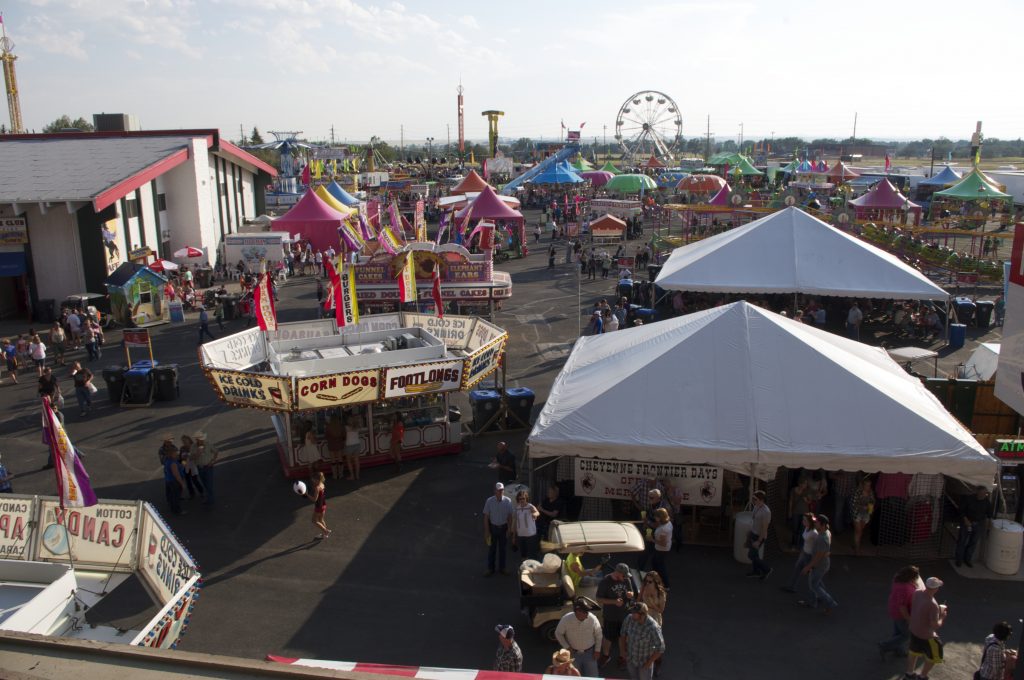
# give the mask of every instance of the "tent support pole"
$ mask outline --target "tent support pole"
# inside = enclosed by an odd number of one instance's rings
[[[947,296],[946,312],[945,337],[946,346],[948,346],[950,342],[950,325],[951,321],[950,319],[952,311],[952,296]],[[937,358],[936,360],[936,366],[937,364]]]

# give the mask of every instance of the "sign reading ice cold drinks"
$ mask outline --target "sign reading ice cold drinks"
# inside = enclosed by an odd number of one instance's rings
[[[209,374],[222,397],[227,403],[273,410],[290,410],[292,401],[291,378],[258,374],[239,373],[210,369]]]
[[[723,480],[723,468],[703,465],[656,464],[597,459],[577,458],[575,464],[575,491],[577,496],[631,500],[634,490],[642,481],[668,479],[671,487],[668,491],[669,499],[673,505],[720,506]]]

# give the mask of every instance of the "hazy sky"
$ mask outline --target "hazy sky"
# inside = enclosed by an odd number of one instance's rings
[[[663,3],[598,0],[391,2],[337,0],[0,0],[8,34],[14,41],[25,126],[37,129],[64,113],[88,118],[97,111],[135,113],[145,128],[219,128],[233,140],[244,130],[302,130],[308,138],[328,138],[333,123],[337,140],[398,139],[402,124],[407,142],[434,136],[436,146],[457,135],[455,91],[461,77],[465,90],[467,139],[486,137],[485,108],[505,111],[499,130],[503,137],[558,137],[561,119],[574,128],[585,120],[584,138],[612,136],[616,113],[630,94],[649,89],[665,92],[679,104],[685,136],[704,135],[708,114],[716,139],[737,138],[743,123],[745,139],[786,135],[846,137],[858,113],[857,136],[883,138],[968,137],[979,119],[987,136],[1016,138],[1024,134],[1024,91],[1018,86],[1019,32],[1024,16],[1022,0],[898,2],[708,1]]]

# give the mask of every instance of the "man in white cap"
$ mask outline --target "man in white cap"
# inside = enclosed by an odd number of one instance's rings
[[[493,576],[496,565],[502,574],[506,574],[506,545],[508,529],[508,521],[514,510],[511,499],[504,496],[504,486],[503,482],[497,482],[494,487],[494,494],[486,500],[483,511],[484,540],[488,547],[488,568],[483,576]]]
[[[936,665],[943,662],[943,645],[938,636],[938,630],[944,624],[948,611],[946,605],[938,603],[935,598],[937,591],[945,584],[938,577],[929,577],[925,582],[925,589],[915,593],[912,600],[909,625],[910,635],[909,652],[905,680],[927,680],[929,671]],[[918,662],[921,657],[925,660],[920,673],[916,672]]]
[[[500,624],[495,627],[499,640],[499,645],[497,649],[494,670],[505,672],[513,672],[517,673],[522,671],[523,657],[520,649],[514,639],[515,632],[513,626]]]

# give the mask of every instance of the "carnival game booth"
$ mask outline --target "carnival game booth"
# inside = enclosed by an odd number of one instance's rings
[[[401,413],[405,426],[402,455],[405,460],[459,452],[462,447],[462,425],[449,404],[450,393],[470,390],[498,368],[508,336],[507,332],[477,317],[447,315],[443,317],[407,312],[360,317],[360,323],[339,329],[334,319],[279,324],[277,330],[264,332],[254,328],[203,344],[200,351],[202,369],[222,400],[232,406],[270,411],[285,476],[300,479],[318,468],[331,469],[324,433],[331,417],[338,417],[359,432],[361,466],[391,464],[390,443],[395,416]],[[315,434],[315,447],[306,442],[308,432]]]
[[[61,509],[59,497],[4,494],[0,510],[0,626],[1,630],[158,648],[175,648],[186,629],[202,583],[199,566],[149,502],[103,499],[93,506]]]
[[[608,243],[618,242],[624,240],[626,232],[626,225],[625,221],[609,214],[605,215],[592,222],[590,226],[591,240],[595,242]]]
[[[437,244],[426,242],[411,242],[392,255],[379,250],[372,256],[360,256],[355,264],[357,296],[360,308],[375,313],[398,311],[400,300],[397,278],[404,263],[407,252],[412,252],[414,259],[420,310],[433,309],[432,280],[434,270],[439,269],[441,297],[446,307],[459,313],[470,312],[483,316],[491,316],[496,308],[511,297],[512,283],[509,273],[495,270],[491,253],[495,229],[493,222],[479,225],[481,254],[472,254],[464,247],[455,243]]]
[[[951,553],[955,538],[943,495],[955,495],[966,485],[992,485],[998,463],[922,384],[879,349],[839,337],[743,302],[739,302],[653,324],[578,339],[527,440],[533,489],[542,491],[549,482],[571,482],[582,503],[581,519],[627,519],[613,501],[631,499],[637,490],[658,484],[688,525],[687,541],[731,545],[737,534],[729,528],[750,519],[742,512],[754,487],[766,488],[776,537],[789,541],[787,496],[800,471],[824,471],[831,492],[817,506],[832,518],[837,536],[832,551],[847,550],[851,532],[839,526],[849,507],[849,496],[862,476],[872,475],[878,499],[871,522],[879,533],[864,540],[865,550],[895,557],[935,557]],[[623,394],[642,395],[637,399],[622,399]]]

